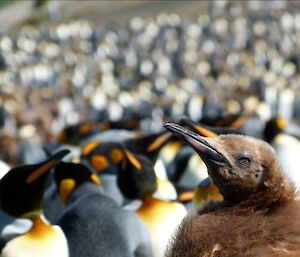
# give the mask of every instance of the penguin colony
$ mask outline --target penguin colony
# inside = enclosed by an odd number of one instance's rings
[[[242,5],[236,2],[213,2],[206,13],[193,20],[182,18],[175,14],[160,14],[154,19],[134,18],[125,26],[111,28],[100,26],[84,20],[41,27],[24,26],[15,38],[5,34],[0,36],[1,121],[0,210],[0,256],[11,257],[28,256],[150,257],[235,256],[239,257],[274,256],[300,256],[298,220],[300,213],[299,201],[300,177],[295,164],[300,153],[299,70],[299,10],[295,4],[280,1]]]

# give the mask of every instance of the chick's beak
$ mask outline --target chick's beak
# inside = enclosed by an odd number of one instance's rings
[[[164,127],[171,131],[174,134],[190,145],[200,156],[203,160],[207,161],[227,164],[228,163],[225,157],[220,153],[210,144],[208,142],[205,138],[179,125],[171,123],[168,123],[164,125]],[[210,140],[214,140],[212,139],[210,138]]]

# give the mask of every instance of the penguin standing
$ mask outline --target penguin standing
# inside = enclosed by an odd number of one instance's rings
[[[184,206],[177,202],[157,198],[153,195],[157,189],[157,179],[154,171],[152,162],[145,156],[133,153],[126,149],[121,153],[123,154],[118,166],[119,167],[118,174],[118,184],[123,195],[130,199],[138,199],[142,200],[142,204],[136,211],[139,216],[144,222],[150,233],[153,251],[155,257],[162,257],[165,251],[168,243],[177,227],[186,214],[186,210]]]
[[[222,135],[214,139],[202,137],[176,124],[166,123],[165,127],[192,146],[206,164],[211,178],[220,191],[224,198],[223,202],[210,204],[198,212],[190,215],[183,221],[170,246],[166,256],[170,257],[215,256],[246,256],[257,257],[262,256],[271,257],[282,257],[286,256],[295,257],[300,255],[300,202],[295,193],[293,184],[284,176],[274,151],[266,142],[246,136],[236,135]]]
[[[145,257],[152,257],[149,235],[142,222],[135,213],[128,211],[122,210],[114,200],[104,194],[100,186],[101,182],[97,175],[93,173],[84,164],[66,163],[61,163],[56,168],[54,172],[54,178],[57,184],[61,198],[67,207],[65,211],[59,219],[57,223],[63,230],[67,238],[70,252],[70,256],[75,257],[79,256],[100,257],[132,257],[136,256]]]
[[[66,239],[61,229],[57,226],[50,225],[43,217],[42,205],[43,193],[49,171],[70,151],[64,150],[58,152],[45,161],[38,164],[20,166],[12,169],[0,180],[0,194],[1,210],[10,215],[16,217],[20,217],[28,219],[32,221],[32,227],[22,235],[15,235],[6,242],[2,244],[1,257],[34,257],[43,256],[47,257],[62,256],[68,256],[68,247]]]

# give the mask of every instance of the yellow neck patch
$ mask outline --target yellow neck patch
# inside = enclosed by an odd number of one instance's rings
[[[69,178],[61,181],[59,185],[59,194],[61,198],[64,203],[65,205],[71,193],[74,189],[76,185],[76,181],[73,179]]]
[[[125,153],[129,162],[138,170],[140,170],[142,168],[142,164],[140,162],[131,152],[127,151],[125,151]]]
[[[41,217],[38,218],[33,220],[33,225],[31,229],[27,234],[27,236],[33,239],[34,238],[38,240],[43,240],[43,238],[47,238],[52,235],[55,231],[55,230],[52,226],[47,224],[43,221]]]
[[[27,177],[26,182],[28,184],[29,184],[35,181],[41,176],[47,172],[49,172],[52,167],[59,161],[57,160],[51,160],[43,165],[37,169]]]
[[[284,130],[287,126],[287,122],[285,118],[281,117],[280,117],[276,119],[276,122],[277,126],[280,130]]]
[[[84,146],[82,150],[82,154],[83,156],[87,156],[90,152],[100,144],[100,141],[93,141]]]
[[[147,152],[151,152],[157,149],[162,145],[170,138],[172,134],[169,132],[168,132],[164,134],[155,139],[154,142],[149,145],[147,149]]]
[[[114,164],[116,164],[120,162],[124,157],[124,156],[121,150],[117,149],[113,149],[111,152],[111,159]]]
[[[200,134],[205,137],[215,138],[219,136],[218,135],[211,131],[207,129],[200,126],[195,126],[195,128],[198,132]]]
[[[95,155],[93,156],[92,156],[91,160],[91,164],[97,171],[101,171],[105,169],[109,166],[109,163],[106,157],[102,155]]]

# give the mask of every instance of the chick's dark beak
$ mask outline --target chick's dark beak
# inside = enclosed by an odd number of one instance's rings
[[[179,125],[171,123],[168,123],[164,125],[164,127],[171,131],[174,134],[190,145],[200,156],[202,158],[205,160],[214,162],[227,164],[228,163],[225,157],[209,144],[205,138]]]

